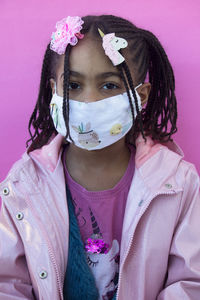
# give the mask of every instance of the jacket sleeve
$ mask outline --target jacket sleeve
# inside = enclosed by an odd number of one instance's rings
[[[36,298],[33,295],[31,282],[26,261],[23,244],[18,231],[12,218],[4,202],[0,207],[0,300],[31,300]]]
[[[199,177],[194,167],[192,165],[189,169],[185,177],[185,182],[180,209],[179,218],[174,234],[169,255],[168,266],[168,272],[164,288],[157,297],[157,300],[200,300],[200,205],[199,182]]]

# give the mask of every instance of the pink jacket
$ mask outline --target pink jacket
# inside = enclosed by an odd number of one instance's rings
[[[136,163],[135,172],[127,200],[122,233],[120,266],[119,285],[117,299],[124,300],[130,299],[139,300],[200,300],[200,211],[199,178],[193,165],[184,161],[180,149],[173,142],[166,145],[155,144],[149,137],[146,144],[140,136],[137,140]],[[20,300],[25,299],[58,300],[63,299],[62,292],[68,254],[68,231],[69,223],[63,169],[60,150],[63,139],[58,134],[50,144],[23,156],[13,167],[5,180],[0,185],[2,204],[0,219],[0,300]],[[132,206],[134,202],[138,204],[136,215],[132,215]]]

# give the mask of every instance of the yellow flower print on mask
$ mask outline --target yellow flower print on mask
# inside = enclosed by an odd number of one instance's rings
[[[110,134],[112,135],[116,135],[122,132],[122,125],[118,123],[118,124],[113,125],[111,129],[110,130]]]

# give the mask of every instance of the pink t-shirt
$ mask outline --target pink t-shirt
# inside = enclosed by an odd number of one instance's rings
[[[112,299],[117,287],[119,266],[120,246],[123,220],[127,197],[134,172],[135,164],[135,150],[133,146],[130,146],[131,155],[127,169],[125,173],[121,179],[112,189],[99,191],[89,191],[73,180],[66,167],[65,160],[63,160],[65,175],[68,187],[71,193],[77,219],[83,243],[85,244],[85,248],[88,264],[93,272],[100,295],[100,299]],[[91,246],[91,241],[98,239],[102,241],[101,246],[95,252],[93,246]],[[64,158],[68,147],[65,148]]]

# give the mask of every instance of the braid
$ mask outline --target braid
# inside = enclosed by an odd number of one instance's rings
[[[69,121],[68,123],[69,117],[69,83],[70,77],[69,60],[69,56],[71,48],[71,47],[69,44],[66,49],[65,55],[64,66],[64,77],[63,94],[63,114],[67,131],[66,132],[66,137],[68,137],[72,140],[70,133],[69,126]],[[66,101],[67,99],[67,103]]]
[[[32,141],[32,147],[28,150],[30,151],[34,149],[39,147],[41,144],[46,143],[54,131],[56,133],[53,123],[50,116],[49,109],[49,105],[51,97],[52,91],[51,91],[49,79],[50,75],[50,64],[52,59],[51,54],[50,45],[49,43],[46,50],[43,62],[39,92],[38,99],[33,112],[29,121],[28,128],[31,138],[26,142],[26,146],[28,146],[29,141]],[[35,131],[32,135],[31,129],[31,124]],[[37,142],[37,147],[34,141],[36,140]]]
[[[134,126],[137,121],[136,119],[135,121],[135,116],[133,104],[131,94],[130,96],[130,91],[129,86],[130,86],[134,99],[135,100],[137,116],[139,117],[139,120],[141,128],[142,135],[145,140],[147,140],[146,139],[144,135],[142,124],[141,114],[139,109],[138,102],[134,87],[133,88],[133,83],[131,75],[127,65],[126,65],[125,61],[120,65],[119,64],[118,68],[120,71],[122,79],[124,83],[124,85],[126,89],[128,97],[131,110],[133,122],[133,124]],[[125,78],[124,74],[125,71],[126,76],[127,77]],[[124,70],[124,72],[122,71]],[[128,79],[128,83],[127,82]]]
[[[31,128],[31,123],[36,120],[37,110],[37,103],[36,105],[29,121],[28,126],[28,130],[31,137],[31,138],[26,141],[26,147],[28,147],[28,145],[29,141],[33,141],[36,136],[36,135],[40,134],[38,133],[38,129],[36,127],[34,135],[32,135]]]
[[[128,80],[128,82],[132,92],[136,107],[137,117],[139,121],[140,128],[143,138],[146,140],[144,135],[143,126],[141,115],[138,104],[138,101],[135,91],[133,84],[133,80],[132,79],[131,74],[127,65],[125,61],[122,64],[122,66],[125,72],[126,76]],[[133,113],[133,117],[134,119],[134,115]],[[131,103],[132,105],[132,100]]]
[[[134,121],[134,109],[130,93],[130,91],[126,78],[125,78],[122,65],[119,65],[118,68],[120,71],[121,77],[123,81],[124,85],[125,86],[129,101],[130,107],[131,107],[131,111],[133,119]]]
[[[160,136],[164,139],[169,140],[172,134],[174,134],[177,130],[176,124],[177,116],[177,107],[175,93],[175,83],[173,71],[166,54],[163,48],[160,43],[154,35],[148,31],[144,30],[140,30],[141,34],[144,38],[148,46],[149,50],[149,80],[152,84],[152,88],[150,94],[146,109],[146,113],[144,119],[144,123],[146,128],[152,135],[155,139],[159,139]],[[171,126],[169,134],[167,131],[170,121]]]

